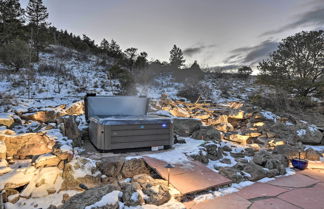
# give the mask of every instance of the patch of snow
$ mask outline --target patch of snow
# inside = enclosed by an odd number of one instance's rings
[[[172,150],[167,151],[159,153],[150,154],[146,155],[146,156],[154,158],[165,161],[172,164],[180,164],[184,162],[190,161],[187,156],[187,155],[198,154],[200,150],[199,146],[205,142],[204,140],[198,140],[187,137],[182,138],[187,142],[184,144],[176,144],[174,145]]]
[[[308,149],[310,148],[316,151],[323,153],[324,151],[324,145],[305,145],[305,148]]]
[[[307,133],[305,129],[300,129],[296,131],[297,135],[300,137],[304,136],[305,134],[306,136],[306,132]]]
[[[286,174],[283,176],[288,176],[296,174],[296,171],[293,169],[288,167],[287,169],[286,167]]]
[[[139,197],[139,193],[138,192],[134,192],[133,194],[132,192],[131,199],[134,203],[135,202],[138,201]]]
[[[89,158],[82,157],[78,156],[75,156],[71,162],[70,162],[72,166],[74,173],[74,177],[77,178],[81,178],[86,176],[87,175],[91,175],[96,176],[100,174],[100,173],[98,170],[96,174],[92,174],[92,171],[95,167],[96,169],[96,161]]]
[[[169,117],[174,117],[171,113],[165,110],[159,110],[153,113],[156,115],[157,115]]]
[[[58,193],[53,194],[40,198],[28,198],[30,199],[23,198],[21,197],[15,204],[9,203],[10,202],[5,203],[5,208],[8,209],[22,209],[41,208],[48,208],[50,204],[51,205],[59,206],[62,205],[63,196],[64,194],[68,194],[69,196],[73,196],[78,193],[80,193],[80,191],[69,190],[67,191],[62,191]]]
[[[274,178],[264,177],[266,178],[263,178],[257,181],[257,182],[264,183],[274,180],[276,179]]]
[[[312,124],[313,125],[309,125],[308,128],[308,130],[313,133],[314,132],[318,131],[318,127],[317,126]]]
[[[288,126],[293,126],[294,124],[288,121],[284,124]]]
[[[117,190],[115,190],[103,196],[100,201],[97,202],[91,205],[85,207],[85,209],[90,209],[94,208],[103,207],[107,205],[113,205],[117,204],[119,200],[119,196],[121,192]]]
[[[261,111],[263,112],[259,112],[263,115],[263,117],[269,120],[271,120],[275,122],[276,122],[279,117],[273,113],[268,111]]]
[[[237,189],[241,189],[245,187],[250,186],[256,182],[248,181],[243,181],[239,183],[236,183],[232,184],[232,188],[233,187]]]

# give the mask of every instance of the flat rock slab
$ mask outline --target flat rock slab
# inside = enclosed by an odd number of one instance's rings
[[[236,194],[230,194],[222,197],[218,197],[214,199],[203,201],[205,202],[195,203],[191,202],[187,203],[185,203],[186,208],[189,209],[247,209],[251,204],[251,202],[247,200]]]
[[[321,181],[319,182],[324,182],[324,170],[312,169],[308,169],[304,170],[297,173],[302,174],[312,178]]]
[[[291,188],[297,188],[308,187],[313,185],[317,183],[319,183],[319,181],[311,178],[304,175],[298,174],[294,174],[296,175],[282,177],[275,179],[277,180],[270,181],[267,183],[276,186],[286,187]]]
[[[267,199],[259,200],[255,202],[254,202],[250,208],[248,209],[300,209],[300,208],[293,205],[289,203],[284,201],[277,198],[271,198]]]
[[[324,183],[320,183],[310,188],[305,188],[295,189],[286,193],[279,195],[278,198],[298,206],[305,209],[323,209],[324,207]]]
[[[235,194],[237,194],[248,200],[261,197],[273,197],[285,192],[289,191],[289,190],[279,187],[268,184],[262,183],[256,183],[252,185],[244,188],[237,193]]]
[[[183,194],[193,193],[209,189],[210,188],[214,188],[229,184],[233,181],[215,172],[208,168],[200,162],[190,161],[183,164],[176,164],[174,168],[170,169],[170,183],[178,190]],[[163,178],[167,180],[168,176],[168,171],[166,167],[167,162],[153,158],[144,156],[144,161],[153,169]]]

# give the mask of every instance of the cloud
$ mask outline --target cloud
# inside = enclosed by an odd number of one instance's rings
[[[270,40],[267,40],[262,42],[258,45],[250,47],[243,47],[235,49],[231,51],[231,55],[224,60],[225,63],[230,64],[240,63],[241,64],[254,64],[260,61],[269,55],[269,54],[277,49],[278,43],[274,41]]]
[[[323,26],[324,24],[324,1],[321,1],[321,3],[317,2],[319,4],[315,5],[318,7],[313,9],[295,17],[295,21],[286,25],[285,25],[282,27],[274,30],[268,31],[262,34],[261,35],[261,36],[265,36],[277,34],[291,29],[298,28],[299,26],[303,26],[305,25],[318,27],[319,26]]]
[[[183,50],[183,54],[186,56],[191,57],[196,54],[198,54],[207,49],[213,48],[217,45],[214,44],[210,44],[212,45],[199,45],[195,47],[190,47]]]

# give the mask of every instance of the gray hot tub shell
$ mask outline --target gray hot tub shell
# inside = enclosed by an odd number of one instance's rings
[[[128,96],[115,96],[111,97],[107,96],[88,96],[85,101],[86,107],[86,116],[89,123],[89,133],[91,142],[97,149],[106,151],[109,150],[161,146],[169,146],[173,144],[173,126],[172,119],[158,116],[147,115],[147,109],[148,99],[144,97]]]

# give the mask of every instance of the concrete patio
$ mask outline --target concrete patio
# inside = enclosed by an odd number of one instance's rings
[[[238,192],[217,198],[197,203],[193,201],[185,203],[186,207],[189,209],[302,209],[324,209],[324,170],[316,170],[309,169],[304,171],[298,171],[295,175],[277,178],[278,179],[264,183],[256,183],[250,186],[244,188]]]

